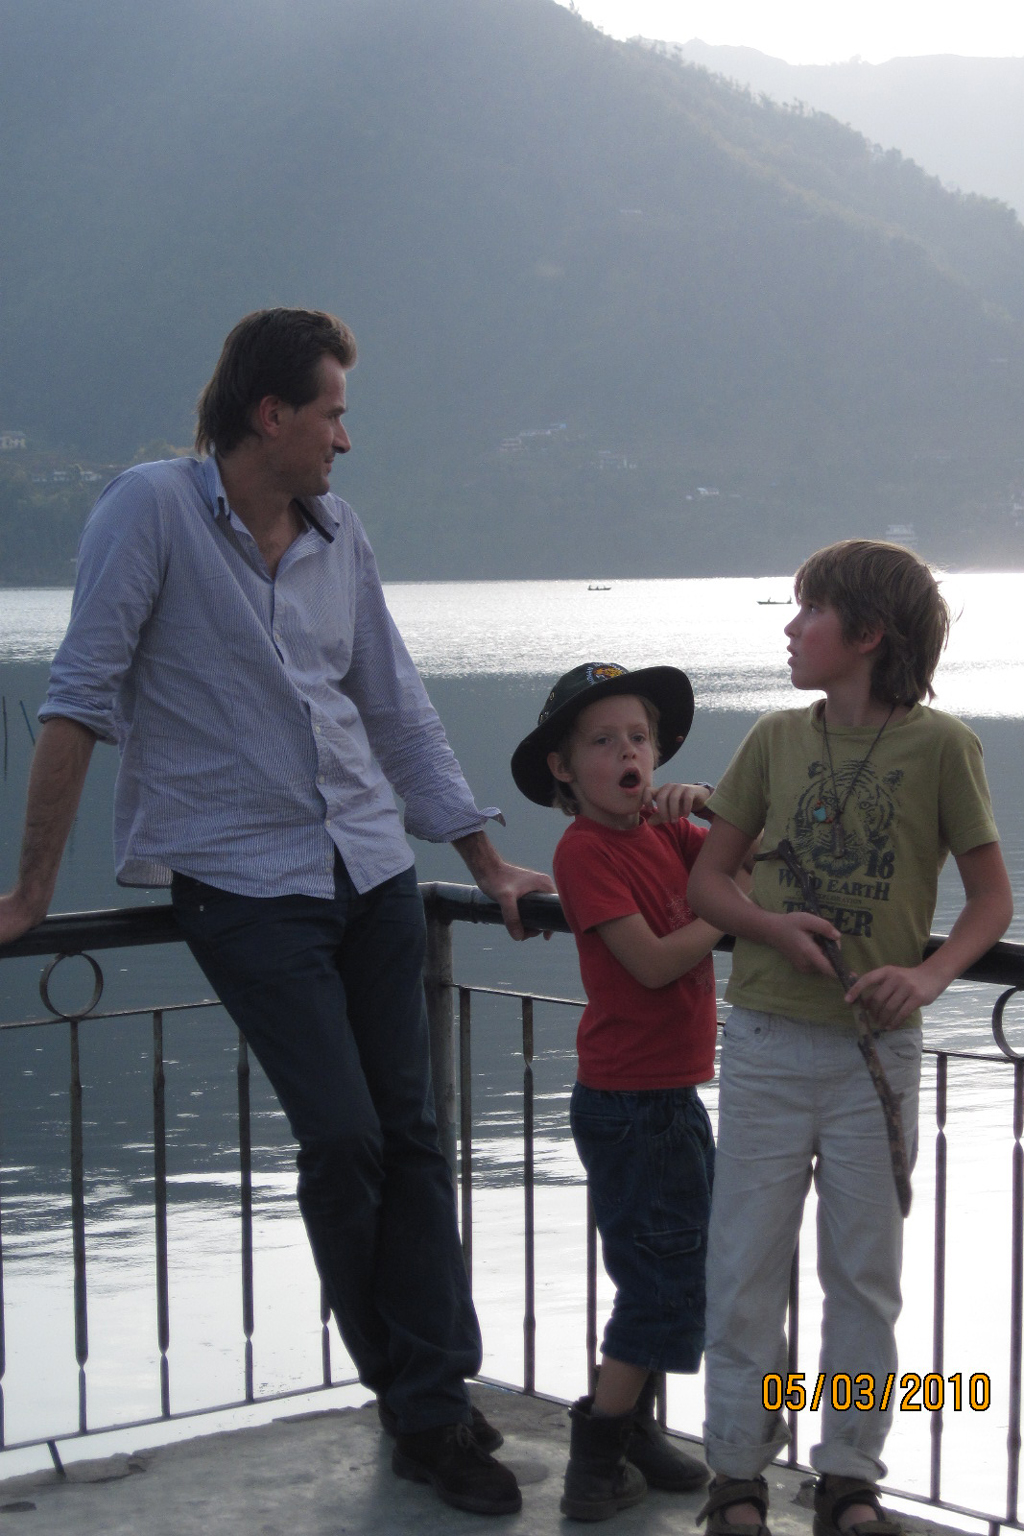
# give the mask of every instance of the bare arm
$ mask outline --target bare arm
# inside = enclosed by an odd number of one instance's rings
[[[48,911],[66,841],[76,814],[96,736],[84,726],[64,717],[54,717],[44,723],[35,749],[29,778],[25,822],[17,884],[10,894],[0,898],[0,942],[10,942],[41,921]]]
[[[532,936],[539,930],[526,930],[518,914],[518,898],[531,892],[555,893],[555,886],[550,877],[542,873],[506,863],[485,832],[479,831],[454,840],[453,845],[468,867],[476,883],[484,893],[499,903],[508,932],[516,941]]]
[[[656,935],[640,912],[598,924],[596,931],[614,957],[642,986],[653,989],[666,986],[690,970],[710,952],[722,934],[701,918],[663,936]]]
[[[862,975],[847,994],[846,1002],[854,1003],[862,996],[882,1029],[898,1028],[915,1010],[934,1001],[957,976],[1003,935],[1014,913],[1010,883],[998,842],[990,842],[955,858],[965,893],[965,904],[946,941],[934,954],[915,967],[883,966]]]
[[[813,938],[816,933],[840,941],[839,932],[824,919],[805,912],[773,913],[760,908],[741,887],[738,877],[756,840],[719,816],[713,821],[690,877],[688,892],[692,906],[705,920],[738,937],[773,946],[800,972],[834,976],[833,970]]]

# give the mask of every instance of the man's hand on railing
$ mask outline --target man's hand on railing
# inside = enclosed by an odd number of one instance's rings
[[[30,929],[38,924],[46,915],[45,905],[40,911],[37,905],[30,905],[18,890],[0,897],[0,945],[14,942]]]
[[[520,940],[537,935],[540,930],[525,928],[519,916],[518,907],[519,898],[531,892],[555,893],[555,885],[548,875],[506,862],[483,831],[455,840],[453,845],[465,862],[481,891],[499,904],[508,932],[513,939]]]

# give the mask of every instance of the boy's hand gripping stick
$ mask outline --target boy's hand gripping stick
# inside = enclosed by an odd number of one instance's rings
[[[882,1107],[889,1145],[893,1175],[901,1212],[906,1217],[909,1213],[912,1198],[909,1165],[903,1132],[899,1098],[891,1088],[877,1053],[870,1017],[866,1007],[857,1003],[852,1009],[857,1025],[857,1041]],[[814,915],[824,918],[812,878],[804,868],[791,842],[783,838],[775,849],[755,856],[756,860],[780,859],[798,882],[805,906]],[[815,940],[830,963],[846,993],[858,978],[845,964],[838,944],[833,940],[815,934]]]

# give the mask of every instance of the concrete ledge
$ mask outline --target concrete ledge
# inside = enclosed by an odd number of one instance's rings
[[[541,1536],[568,1536],[587,1527],[562,1519],[558,1507],[568,1449],[568,1417],[563,1404],[474,1384],[473,1398],[506,1436],[499,1458],[515,1470],[523,1491],[522,1513],[498,1518],[469,1515],[443,1505],[429,1487],[395,1478],[390,1465],[391,1442],[382,1434],[374,1405],[286,1415],[266,1425],[208,1435],[130,1454],[69,1464],[67,1480],[51,1470],[0,1482],[0,1526],[14,1536],[215,1536],[236,1532],[249,1536],[430,1536],[443,1532],[463,1536],[502,1531]],[[650,1492],[642,1504],[615,1517],[615,1536],[674,1536],[693,1531],[703,1494],[678,1495]],[[774,1466],[768,1472],[773,1536],[808,1536],[812,1517],[799,1474]],[[945,1529],[920,1520],[904,1520],[908,1530],[918,1536]]]

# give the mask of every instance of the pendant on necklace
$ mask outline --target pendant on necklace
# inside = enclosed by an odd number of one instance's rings
[[[841,822],[837,819],[832,825],[832,855],[836,858],[842,858],[846,852],[846,841],[845,832]]]
[[[820,801],[814,805],[811,813],[812,819],[819,823],[827,822],[830,818],[826,806]]]

